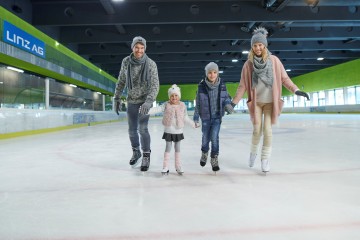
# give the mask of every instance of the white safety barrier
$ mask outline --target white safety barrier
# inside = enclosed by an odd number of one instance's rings
[[[77,124],[89,124],[99,122],[113,121],[120,120],[126,118],[126,112],[121,112],[119,116],[114,112],[110,111],[85,111],[63,110],[43,110],[21,109],[6,109],[2,108],[4,109],[0,109],[0,134],[19,132],[60,127],[69,126]]]

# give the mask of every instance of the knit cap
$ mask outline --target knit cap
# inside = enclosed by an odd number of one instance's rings
[[[252,46],[256,43],[261,43],[265,45],[266,47],[268,46],[267,37],[268,32],[265,28],[261,27],[257,27],[253,32],[253,35],[251,39],[251,46]]]
[[[205,68],[205,71],[206,77],[207,75],[209,72],[209,71],[214,70],[217,72],[219,72],[219,69],[217,64],[213,62],[211,62],[207,64]]]
[[[131,45],[131,49],[133,49],[136,44],[139,43],[143,45],[146,51],[146,41],[143,37],[139,36],[138,36],[134,37],[134,38]]]
[[[168,90],[168,98],[169,96],[169,99],[172,94],[176,94],[180,97],[178,98],[181,98],[181,92],[179,87],[175,84],[173,84]]]

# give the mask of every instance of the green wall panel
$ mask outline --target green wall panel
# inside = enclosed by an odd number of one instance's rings
[[[292,81],[301,89],[307,92],[313,92],[350,86],[360,85],[360,59],[355,60],[317,71],[292,78]],[[182,100],[187,100],[191,101],[195,99],[197,87],[197,84],[190,84],[184,85],[178,84],[182,92]],[[158,97],[158,101],[164,101],[168,100],[167,91],[171,85],[161,85]],[[235,94],[238,86],[238,83],[227,83],[226,85],[229,93],[233,98]],[[283,88],[283,96],[294,95],[285,88]]]
[[[346,87],[349,86],[360,85],[360,59],[355,60],[327,68],[313,72],[296,77],[292,78],[293,82],[301,89],[307,92],[314,92],[324,90]],[[293,94],[284,88],[283,92],[284,97],[285,96]]]
[[[178,85],[181,89],[181,100],[187,101],[191,101],[195,100],[198,84],[180,84]],[[157,99],[157,101],[166,101],[170,98],[168,98],[168,94],[167,92],[171,85],[161,85]],[[235,94],[238,86],[238,83],[226,83],[227,88],[230,95],[232,98]]]
[[[98,82],[106,86],[110,86],[110,82],[116,82],[118,80],[102,70],[64,46],[40,31],[31,25],[2,7],[0,7],[1,33],[3,32],[3,21],[5,20],[16,26],[31,35],[44,42],[46,50],[46,60],[72,71]],[[56,79],[71,83],[79,82],[77,85],[84,87],[107,94],[109,94],[107,91],[88,84],[83,84],[77,80],[64,76],[60,78],[58,76]],[[26,70],[36,73],[42,74],[47,71],[29,63]],[[9,64],[14,61],[10,59],[0,60],[3,62]],[[48,75],[47,76],[54,78],[54,75],[60,76],[60,74],[53,73],[52,76]]]
[[[48,69],[42,68],[24,61],[20,60],[16,58],[10,57],[1,53],[0,54],[0,58],[2,62],[9,65],[16,66],[20,68],[28,71],[35,72],[42,76],[51,78],[62,81],[67,83],[71,83],[76,85],[87,89],[91,89],[95,91],[103,92],[104,94],[113,95],[113,93],[112,92],[104,91],[104,90],[77,80],[60,74],[49,70]]]

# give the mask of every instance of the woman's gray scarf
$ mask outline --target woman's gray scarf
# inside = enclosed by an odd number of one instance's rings
[[[265,61],[260,57],[254,56],[253,66],[252,83],[252,87],[253,89],[257,86],[259,79],[264,83],[267,88],[272,88],[274,77],[273,78],[273,73],[272,62],[270,58],[271,53],[268,50],[268,57]]]
[[[127,78],[126,76],[127,87],[128,89],[132,89],[132,88],[131,69],[132,65],[141,65],[140,76],[140,81],[142,84],[146,81],[148,81],[147,75],[149,70],[148,57],[144,52],[144,54],[141,59],[137,59],[135,58],[133,53],[131,53],[130,58],[130,63],[127,70]],[[147,82],[146,84],[148,85],[149,83]]]

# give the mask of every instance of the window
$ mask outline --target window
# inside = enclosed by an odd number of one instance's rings
[[[348,87],[347,90],[347,99],[346,103],[349,104],[356,104],[355,88],[356,87]]]
[[[344,105],[344,98],[343,89],[336,89],[335,92],[335,105]]]
[[[319,91],[318,96],[318,106],[324,106],[326,105],[325,98],[325,91]]]
[[[328,101],[327,105],[335,105],[335,90],[329,90],[328,93]]]
[[[355,88],[355,92],[356,104],[360,104],[360,86],[356,86]]]
[[[318,106],[318,92],[314,92],[316,93],[313,93],[311,99],[310,98],[311,104],[311,106],[315,106],[314,107]]]

